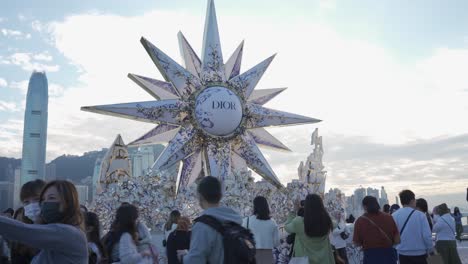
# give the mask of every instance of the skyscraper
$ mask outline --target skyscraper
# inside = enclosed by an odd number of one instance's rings
[[[373,189],[375,188],[368,187],[367,190],[367,196],[372,196],[376,198],[377,200],[378,201],[380,197],[379,196],[379,190],[377,189]]]
[[[389,204],[388,197],[388,196],[384,187],[383,185],[381,188],[381,196],[380,201],[379,201],[381,206],[386,205],[384,204]]]
[[[136,150],[130,151],[130,148],[129,150],[129,154],[130,158],[132,161],[132,168],[133,176],[135,177],[146,176],[149,172],[155,160],[153,148],[153,146],[142,146],[140,148],[139,146]]]
[[[44,72],[38,72],[34,71],[30,79],[27,93],[23,135],[22,163],[21,164],[21,185],[29,181],[37,179],[45,179],[45,161],[46,151],[47,129],[48,107],[48,84],[46,76]]]

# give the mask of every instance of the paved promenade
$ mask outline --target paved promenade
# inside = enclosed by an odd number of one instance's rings
[[[468,264],[468,241],[463,241],[460,245],[459,243],[459,248],[458,246],[460,256],[463,264]]]

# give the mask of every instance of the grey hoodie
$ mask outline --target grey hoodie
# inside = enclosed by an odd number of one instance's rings
[[[188,264],[206,264],[207,262],[211,264],[220,264],[224,262],[224,252],[222,235],[206,224],[197,222],[193,225],[190,245],[190,249],[188,253],[184,258],[183,263]],[[225,207],[217,207],[206,209],[201,215],[210,215],[223,222],[228,221],[236,222],[241,225],[242,223],[242,219],[240,215],[232,209]]]
[[[15,220],[0,216],[0,233],[4,238],[22,243],[31,247],[40,249],[40,252],[36,255],[32,261],[33,264],[56,264],[84,264],[88,263],[88,250],[86,236],[78,227],[64,224],[47,224],[43,225],[35,224],[26,224]]]

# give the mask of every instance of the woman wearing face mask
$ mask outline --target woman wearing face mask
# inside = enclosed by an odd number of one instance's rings
[[[14,218],[17,220],[27,224],[32,224],[39,221],[40,209],[39,203],[40,195],[42,190],[46,184],[43,180],[38,179],[33,181],[28,182],[23,185],[20,191],[20,199],[23,205],[22,210],[18,210]],[[13,242],[11,245],[11,264],[27,264],[31,262],[33,258],[39,251],[38,249],[27,246],[18,242]]]
[[[42,190],[39,201],[41,211],[40,216],[42,224],[27,224],[4,217],[0,217],[0,235],[10,240],[17,241],[26,245],[40,250],[38,254],[34,257],[31,263],[35,264],[44,263],[63,263],[84,264],[88,263],[88,254],[86,236],[83,230],[83,217],[79,209],[78,194],[74,185],[67,181],[57,181],[49,182]]]

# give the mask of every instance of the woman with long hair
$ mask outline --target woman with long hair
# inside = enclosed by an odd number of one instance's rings
[[[83,229],[83,217],[79,209],[78,194],[76,188],[72,183],[67,181],[57,180],[48,183],[43,189],[40,195],[39,204],[41,209],[40,216],[40,222],[43,224],[26,224],[15,220],[0,216],[0,235],[12,241],[17,241],[26,245],[40,250],[38,254],[33,258],[32,263],[88,263],[88,256],[86,236]]]
[[[88,246],[90,254],[90,263],[103,263],[107,260],[106,256],[106,252],[103,245],[100,240],[100,223],[97,214],[88,211],[85,215],[86,231],[88,242]]]
[[[431,232],[433,228],[433,222],[431,217],[428,211],[428,205],[427,201],[423,198],[420,198],[416,200],[416,209],[424,213],[425,214],[430,227]]]
[[[459,208],[455,206],[453,215],[452,215],[455,220],[456,228],[456,239],[460,241],[461,243],[461,235],[463,231],[462,219],[462,215]]]
[[[191,231],[190,233],[191,224],[190,220],[186,217],[180,217],[177,225],[177,229],[170,234],[167,241],[167,249],[166,251],[168,260],[168,264],[181,264],[178,258],[177,253],[178,250],[188,250],[190,247]]]
[[[130,264],[151,263],[151,259],[152,255],[151,252],[145,251],[140,253],[137,249],[137,245],[139,240],[138,235],[137,221],[138,217],[138,210],[135,206],[128,204],[120,206],[117,210],[116,216],[113,225],[113,234],[107,252],[110,257],[111,262],[119,262],[122,264]]]
[[[251,231],[254,236],[255,243],[256,247],[256,263],[258,264],[269,263],[267,264],[273,263],[273,248],[274,248],[280,245],[279,232],[278,227],[276,223],[270,216],[270,211],[268,203],[265,197],[261,196],[256,196],[253,201],[253,215],[248,217],[243,220],[243,226]]]
[[[444,203],[437,206],[436,212],[439,216],[435,222],[434,226],[433,231],[436,235],[436,247],[437,251],[442,257],[444,263],[457,264],[461,264],[460,258],[458,254],[455,233],[455,229],[456,227],[454,218],[450,215],[450,210],[447,205]]]
[[[371,264],[375,263],[384,264],[396,264],[398,260],[396,250],[392,247],[400,243],[400,237],[398,229],[392,216],[386,213],[380,212],[380,207],[376,198],[372,196],[367,196],[362,200],[362,204],[365,214],[357,219],[354,228],[353,241],[355,245],[362,247],[364,254],[364,264]]]
[[[332,248],[329,239],[329,235],[333,227],[332,221],[323,204],[321,197],[316,194],[308,194],[305,200],[304,209],[304,216],[294,216],[296,213],[291,214],[286,222],[285,229],[288,233],[296,233],[293,251],[293,257],[307,257],[310,264],[334,264],[335,262]],[[294,212],[296,212],[300,204],[296,202]]]

